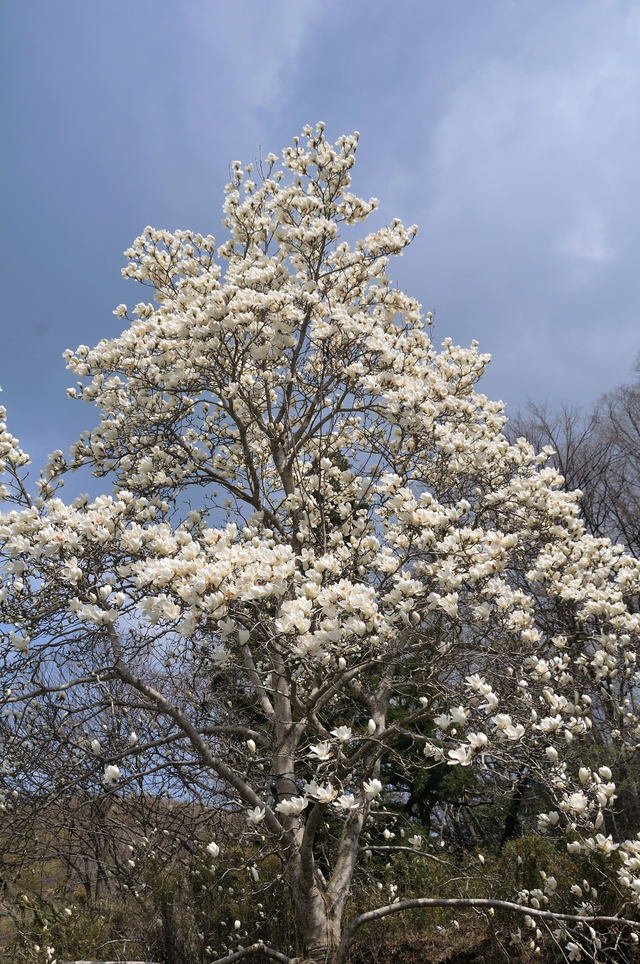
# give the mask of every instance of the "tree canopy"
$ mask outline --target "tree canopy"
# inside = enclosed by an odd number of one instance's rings
[[[300,951],[307,961],[343,964],[355,934],[372,920],[413,908],[451,906],[504,916],[503,939],[551,943],[569,960],[598,960],[601,949],[633,947],[640,889],[640,840],[618,831],[615,777],[635,755],[640,733],[636,711],[638,615],[629,602],[640,590],[640,564],[616,545],[585,530],[576,493],[565,492],[561,475],[523,438],[507,440],[503,407],[480,392],[477,384],[490,359],[477,348],[433,343],[431,316],[386,275],[391,257],[402,253],[417,232],[395,220],[356,239],[353,226],[375,215],[377,204],[350,191],[358,134],[328,142],[321,123],[253,167],[234,162],[224,204],[226,239],[146,228],[128,251],[124,275],[150,288],[150,301],[115,310],[127,325],[119,336],[65,353],[78,382],[68,393],[98,406],[101,420],[65,455],[55,451],[33,492],[26,477],[27,458],[5,425],[0,441],[6,508],[0,519],[0,611],[7,753],[2,781],[9,814],[50,781],[126,798],[137,789],[205,802],[235,821],[236,831],[192,842],[214,869],[241,858],[259,888],[261,862],[276,859],[281,871],[272,883],[292,900]],[[502,881],[486,879],[486,892],[475,896],[455,857],[497,813],[503,816],[496,849],[518,831],[546,835],[569,868],[561,887],[550,872],[535,886],[506,893]],[[443,891],[405,899],[395,883],[357,915],[352,900],[360,881],[376,876],[380,856],[439,862]],[[60,488],[66,473],[84,465],[105,482],[109,494],[63,501]],[[207,960],[233,960],[254,952],[261,937],[257,920],[243,922],[251,941],[239,951],[232,938]],[[21,763],[25,740],[55,756],[57,777]],[[277,960],[291,960],[288,949],[259,946]]]

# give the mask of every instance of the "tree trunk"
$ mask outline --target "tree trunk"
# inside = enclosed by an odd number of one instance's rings
[[[340,942],[340,928],[331,921],[327,919],[325,928],[319,933],[307,936],[303,934],[304,957],[300,960],[300,964],[337,964],[337,955]]]
[[[328,913],[324,897],[316,886],[311,893],[306,895],[299,892],[296,898],[296,915],[305,954],[298,964],[334,964],[341,938],[341,920]]]

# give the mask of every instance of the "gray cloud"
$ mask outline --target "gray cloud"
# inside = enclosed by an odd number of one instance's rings
[[[561,4],[524,0],[462,0],[446,4],[431,0],[293,2],[140,0],[135,4],[55,4],[34,0],[2,7],[4,127],[9,146],[3,159],[7,217],[1,258],[5,270],[0,378],[16,429],[37,456],[68,443],[96,415],[63,396],[69,379],[58,356],[66,346],[94,342],[116,330],[110,311],[120,301],[135,302],[138,293],[120,280],[121,251],[147,223],[217,232],[221,195],[231,158],[253,160],[259,151],[278,150],[306,122],[325,120],[332,135],[359,128],[363,134],[354,187],[382,199],[381,215],[419,222],[422,233],[392,271],[397,280],[437,315],[437,336],[467,342],[476,337],[495,356],[484,390],[516,407],[528,397],[590,403],[603,391],[626,378],[639,347],[640,274],[635,263],[640,231],[640,11],[635,3],[618,0],[566,0]]]

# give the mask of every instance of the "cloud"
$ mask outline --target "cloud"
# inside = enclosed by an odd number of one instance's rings
[[[299,55],[319,16],[320,8],[317,2],[292,3],[287,0],[273,0],[267,5],[258,4],[212,3],[201,1],[184,6],[182,22],[178,35],[176,52],[186,76],[192,74],[194,82],[181,85],[181,108],[192,126],[192,135],[198,140],[210,122],[211,128],[221,130],[227,121],[244,139],[249,135],[256,144],[256,133],[248,121],[276,108],[297,72]]]
[[[629,354],[639,350],[637,285],[620,285],[621,274],[631,281],[639,237],[640,201],[637,159],[640,154],[640,11],[619,3],[568,4],[550,9],[536,5],[539,19],[523,18],[510,34],[505,22],[501,53],[494,51],[448,89],[424,159],[425,189],[419,217],[425,227],[424,256],[434,280],[430,297],[452,317],[462,340],[476,336],[493,351],[503,393],[520,403],[524,394],[549,393],[554,397],[589,399],[627,376]],[[600,326],[604,311],[617,336],[603,343]],[[551,355],[566,351],[563,367]]]
[[[564,0],[560,5],[530,0],[455,0],[394,0],[321,0],[233,0],[141,0],[131,3],[57,5],[38,0],[3,7],[7,104],[5,112],[7,201],[2,255],[5,268],[3,350],[11,364],[2,374],[11,416],[28,449],[64,446],[95,414],[65,399],[68,375],[57,358],[65,347],[111,335],[113,305],[139,300],[141,294],[119,280],[120,253],[147,223],[219,233],[221,197],[230,159],[255,160],[260,151],[279,150],[304,123],[324,119],[332,137],[358,128],[362,133],[354,190],[381,198],[380,218],[400,217],[422,229],[405,257],[391,265],[391,276],[437,315],[436,333],[467,344],[474,337],[495,356],[484,390],[516,407],[528,397],[589,403],[603,391],[627,378],[639,339],[640,155],[640,8],[634,0]]]
[[[568,260],[593,266],[611,261],[615,254],[615,249],[607,242],[607,230],[602,214],[594,209],[585,208],[578,212],[573,224],[564,236],[560,237],[556,245],[556,252]]]

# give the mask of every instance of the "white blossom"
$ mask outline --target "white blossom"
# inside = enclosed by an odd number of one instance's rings
[[[327,761],[333,756],[333,749],[331,743],[327,742],[323,742],[319,744],[310,746],[310,751],[308,755],[320,761]]]
[[[296,796],[281,801],[275,806],[276,811],[286,816],[298,816],[308,805],[308,801],[306,797]]]
[[[473,759],[473,751],[471,747],[467,745],[462,745],[454,750],[449,750],[448,753],[449,758],[448,763],[450,765],[454,765],[469,766]]]
[[[377,778],[373,778],[370,780],[364,782],[363,787],[367,798],[372,799],[379,795],[382,790],[382,783]]]
[[[102,781],[105,786],[111,786],[118,782],[121,776],[120,768],[116,765],[110,764],[105,767],[103,774]]]
[[[253,825],[257,825],[263,821],[267,810],[263,807],[257,806],[255,808],[248,810],[246,814],[246,818],[249,823]]]
[[[336,798],[337,792],[330,783],[325,785],[319,785],[315,780],[310,783],[306,783],[304,789],[307,796],[321,804],[329,803]]]

